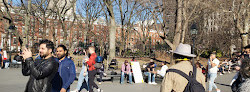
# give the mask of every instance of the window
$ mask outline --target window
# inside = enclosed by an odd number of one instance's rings
[[[25,26],[22,26],[22,33],[24,36],[25,32]]]
[[[39,28],[39,35],[41,36],[43,32],[43,28]]]
[[[49,29],[46,29],[46,36],[49,36]]]
[[[70,32],[71,31],[67,30],[67,36],[70,36]]]
[[[60,32],[60,36],[63,37],[64,36],[63,31],[61,28]]]
[[[57,37],[57,29],[55,29],[55,37]]]

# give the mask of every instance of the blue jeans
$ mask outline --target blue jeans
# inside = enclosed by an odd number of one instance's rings
[[[148,76],[148,83],[151,82],[151,75],[152,77],[152,82],[155,82],[155,76],[157,75],[153,74],[153,75],[149,72],[144,72],[144,74]]]
[[[125,74],[126,76],[127,74],[126,75],[123,71],[121,74],[121,85],[124,81]],[[129,83],[132,83],[132,76],[131,71],[128,75],[129,75]]]
[[[76,90],[77,89],[79,91],[80,91],[83,81],[85,80],[87,86],[86,90],[88,91],[89,90],[88,79],[88,73],[87,71],[85,76],[83,76],[84,71],[86,67],[84,66],[83,66],[81,71],[79,75],[77,86]]]
[[[209,86],[208,91],[212,91],[213,86],[215,89],[217,89],[217,87],[214,82],[217,76],[217,73],[209,73]]]

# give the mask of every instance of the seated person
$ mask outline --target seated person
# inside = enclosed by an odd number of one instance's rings
[[[229,68],[229,64],[227,59],[221,63],[220,66],[220,75],[223,75],[224,73],[225,68],[226,69],[230,70],[227,68]]]
[[[129,76],[129,83],[132,84],[132,76],[131,69],[130,65],[126,59],[123,65],[122,64],[121,73],[121,84],[125,83],[124,82],[124,78],[125,76]]]
[[[17,54],[16,54],[13,59],[12,62],[14,64],[21,64],[22,58],[23,57],[21,57]]]
[[[154,62],[150,62],[146,68],[146,72],[143,73],[148,76],[148,84],[157,84],[155,81],[155,77],[156,73],[155,68],[154,69],[155,63]],[[152,77],[152,82],[151,80]]]
[[[161,70],[157,70],[157,74],[162,75],[160,76],[164,77],[166,72],[168,68],[167,64],[166,66],[167,62],[165,61],[161,63],[163,64],[162,65]]]

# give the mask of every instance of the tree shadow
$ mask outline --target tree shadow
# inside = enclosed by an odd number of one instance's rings
[[[165,62],[160,60],[159,60],[155,58],[150,58],[158,62]],[[170,64],[168,61],[167,64]]]
[[[230,85],[226,84],[219,83],[215,82],[215,83],[223,86],[232,87]]]

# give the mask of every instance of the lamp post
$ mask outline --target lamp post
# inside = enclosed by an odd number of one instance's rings
[[[11,48],[12,34],[15,30],[17,28],[13,25],[12,25],[10,26],[9,26],[8,30],[10,34],[10,44],[9,57],[9,62],[11,62],[11,55],[12,53]]]
[[[192,24],[190,32],[191,32],[192,39],[193,43],[192,50],[192,54],[194,54],[195,43],[195,39],[198,32],[196,24],[194,24],[196,23]],[[193,57],[192,61],[193,67],[194,65],[194,59]]]

